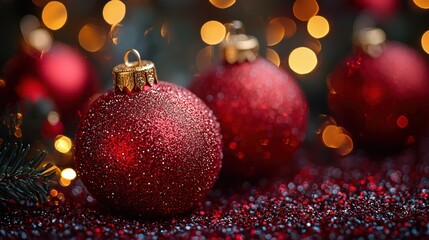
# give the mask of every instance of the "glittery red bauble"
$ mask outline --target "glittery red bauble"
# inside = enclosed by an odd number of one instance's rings
[[[75,158],[78,172],[90,192],[100,201],[115,209],[152,217],[170,216],[189,210],[205,197],[217,178],[221,165],[221,136],[217,121],[210,109],[199,99],[187,90],[172,84],[161,82],[151,87],[130,94],[116,90],[111,90],[102,95],[90,105],[87,113],[81,121],[76,138]]]
[[[190,88],[195,94],[205,101],[219,119],[223,136],[225,158],[222,171],[229,175],[245,177],[252,177],[269,176],[275,173],[278,168],[290,164],[292,155],[304,139],[308,115],[305,97],[297,84],[290,75],[266,60],[260,58],[252,62],[246,62],[239,64],[225,64],[217,65],[198,75]]]
[[[427,125],[427,113],[429,109],[429,69],[427,64],[417,52],[404,45],[397,43],[386,43],[379,57],[372,57],[362,51],[355,52],[336,68],[328,79],[328,84],[330,89],[329,98],[329,105],[337,121],[352,133],[354,139],[367,147],[379,150],[384,150],[388,147],[400,147],[414,143]]]

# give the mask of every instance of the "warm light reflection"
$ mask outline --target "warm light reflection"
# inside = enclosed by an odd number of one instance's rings
[[[65,6],[61,2],[55,1],[50,1],[44,8],[42,12],[42,18],[43,22],[49,29],[56,30],[60,29],[66,23],[67,17],[67,11]]]
[[[283,38],[285,34],[285,31],[283,26],[278,20],[274,21],[273,20],[269,22],[269,23],[266,30],[266,36],[267,44],[268,46],[272,46],[278,44]]]
[[[226,29],[224,25],[221,23],[217,21],[207,21],[201,28],[201,32],[200,30],[202,40],[206,43],[210,45],[215,45],[221,42],[224,38],[226,33]]]
[[[207,68],[212,64],[213,56],[213,47],[211,46],[207,46],[199,51],[196,57],[196,64],[197,68],[199,71],[203,70]]]
[[[326,146],[332,148],[338,148],[342,143],[341,139],[336,137],[339,136],[341,134],[343,134],[343,129],[334,125],[328,125],[323,129],[322,136],[322,140],[325,145]]]
[[[211,4],[218,8],[223,9],[225,9],[233,5],[236,1],[234,0],[209,0]]]
[[[71,150],[72,146],[72,142],[70,138],[67,137],[62,135],[58,135],[56,138],[54,145],[56,150],[62,153],[67,153]]]
[[[50,195],[53,197],[57,197],[58,195],[58,191],[56,189],[52,189],[50,192]]]
[[[307,28],[308,31],[311,36],[318,39],[321,38],[325,37],[329,32],[330,27],[328,21],[322,16],[314,16],[308,21]]]
[[[36,29],[29,34],[28,38],[28,42],[32,47],[41,52],[47,51],[51,48],[53,41],[51,36],[49,32],[45,29]]]
[[[112,25],[110,30],[109,35],[111,39],[113,44],[115,45],[119,44],[120,38],[121,33],[122,35],[122,29],[123,25],[118,23],[119,24],[116,24]]]
[[[66,187],[70,185],[71,181],[67,179],[63,178],[62,179],[61,177],[59,182],[61,186]]]
[[[287,17],[277,17],[273,19],[269,22],[276,22],[282,24],[284,31],[284,38],[289,38],[293,36],[296,32],[297,28],[295,21]]]
[[[429,9],[429,0],[413,0],[414,4],[418,7],[424,9]]]
[[[165,38],[166,36],[167,38],[168,32],[168,25],[169,24],[166,23],[162,24],[160,32],[161,36]]]
[[[93,24],[87,24],[80,30],[78,38],[80,45],[86,50],[90,52],[95,52],[101,49],[103,46],[105,42],[106,38],[104,31],[100,28]]]
[[[71,180],[75,179],[77,175],[74,169],[70,168],[66,168],[61,171],[61,176],[62,178],[67,180]]]
[[[352,139],[348,135],[344,134],[341,134],[336,137],[337,139],[337,141],[341,142],[341,144],[336,150],[336,152],[340,155],[344,156],[347,155],[352,152],[354,147]]]
[[[126,7],[124,3],[122,1],[118,0],[114,0],[107,2],[104,7],[102,14],[104,19],[108,24],[113,25],[118,23],[122,21],[125,16],[126,12]]]
[[[313,0],[296,0],[293,6],[293,10],[294,16],[298,19],[302,21],[308,21],[309,19],[317,14],[319,10],[319,7],[317,1]]]
[[[306,42],[305,46],[309,48],[315,52],[317,54],[322,50],[322,46],[320,41],[317,39],[311,39]]]
[[[353,141],[351,138],[342,127],[336,126],[335,123],[330,123],[323,128],[321,135],[322,141],[325,146],[331,148],[335,149],[335,150],[338,154],[343,156],[347,155],[353,151]]]
[[[20,28],[25,41],[28,41],[28,39],[27,39],[31,32],[32,32],[40,27],[40,23],[37,17],[33,15],[27,15],[23,17],[20,22]]]
[[[54,111],[50,111],[48,114],[47,119],[49,123],[49,124],[54,125],[55,125],[59,122],[60,118],[59,114],[58,113]]]
[[[311,49],[304,47],[301,47],[294,49],[289,56],[288,62],[291,69],[295,72],[299,74],[307,74],[314,70],[317,65],[318,60],[316,55]]]
[[[429,54],[429,30],[427,31],[422,35],[421,40],[421,44],[424,51],[428,54]]]
[[[270,61],[277,66],[280,66],[280,58],[276,51],[270,48],[267,48],[266,51],[266,58]]]

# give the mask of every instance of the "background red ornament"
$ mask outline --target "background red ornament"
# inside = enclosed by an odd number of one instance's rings
[[[355,5],[361,10],[364,10],[369,12],[377,18],[381,20],[394,16],[398,9],[401,3],[397,0],[354,0]]]
[[[39,72],[42,80],[47,88],[57,107],[66,122],[75,119],[78,115],[78,111],[82,109],[92,96],[98,92],[100,88],[98,79],[93,69],[88,60],[75,49],[67,45],[57,43],[52,48],[52,49],[42,56],[40,62],[40,68]]]
[[[275,173],[279,167],[290,165],[293,154],[305,137],[308,115],[307,104],[302,92],[297,84],[291,76],[263,58],[259,58],[252,62],[246,62],[239,64],[224,64],[216,65],[198,75],[190,87],[195,94],[205,101],[219,119],[223,136],[224,148],[224,163],[222,171],[231,176],[252,177],[269,176]]]
[[[129,93],[111,90],[102,95],[90,105],[88,112],[81,121],[76,138],[75,158],[78,172],[90,192],[100,201],[115,209],[152,217],[170,216],[181,213],[194,207],[203,199],[214,184],[221,167],[221,138],[216,118],[203,102],[187,90],[172,84],[161,82],[141,91]]]
[[[380,150],[389,147],[393,148],[406,146],[416,142],[417,138],[423,133],[428,123],[427,115],[429,108],[429,68],[424,59],[414,50],[402,44],[393,42],[382,45],[383,50],[379,56],[373,57],[360,50],[353,53],[333,71],[328,80],[329,90],[329,105],[336,120],[343,126],[352,133],[353,137],[363,146]]]

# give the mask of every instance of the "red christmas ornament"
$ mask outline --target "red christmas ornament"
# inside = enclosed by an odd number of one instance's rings
[[[390,17],[394,15],[397,11],[399,7],[399,3],[401,3],[397,0],[354,0],[354,2],[360,10],[365,10],[370,12],[376,17],[379,19],[385,19]]]
[[[48,90],[65,121],[76,119],[77,114],[89,100],[89,98],[98,92],[100,87],[99,86],[95,72],[89,62],[76,50],[64,44],[56,43],[51,50],[42,56],[40,62],[40,75],[43,82]]]
[[[7,62],[2,70],[3,80],[2,78],[3,83],[0,87],[0,107],[1,113],[9,105],[14,106],[22,99],[27,100],[33,103],[41,98],[45,98],[48,94],[46,89],[38,79],[38,67],[37,60],[26,54],[21,54],[11,58]]]
[[[378,29],[371,29],[362,31],[358,40],[359,48],[334,70],[328,80],[329,90],[329,104],[334,116],[339,123],[352,133],[354,139],[370,149],[385,150],[389,147],[393,148],[406,146],[414,143],[424,130],[427,125],[427,113],[429,109],[429,68],[424,59],[415,51],[400,43],[384,43],[384,33]]]
[[[157,83],[155,68],[152,62],[140,60],[138,52],[130,49],[125,56],[125,64],[118,65],[114,70],[115,88],[105,93],[92,103],[81,121],[76,138],[75,158],[78,172],[90,192],[100,201],[116,209],[151,217],[159,217],[170,216],[181,213],[192,208],[205,197],[217,178],[221,165],[221,137],[217,120],[207,106],[193,94],[187,90],[172,84],[163,82]],[[132,51],[139,57],[139,62],[128,63],[128,55]]]
[[[239,35],[230,35],[222,46],[225,63],[217,65],[197,75],[190,88],[195,94],[205,101],[208,106],[212,109],[220,122],[224,145],[224,159],[222,171],[229,176],[252,177],[271,176],[280,167],[290,165],[291,157],[304,139],[308,117],[307,104],[304,96],[298,85],[290,75],[265,59],[257,58],[258,44],[256,38],[241,34]]]
[[[55,107],[60,113],[62,118],[66,124],[74,124],[73,120],[77,119],[78,113],[86,104],[91,96],[99,91],[98,81],[94,70],[89,62],[78,51],[67,45],[59,43],[55,43],[49,51],[42,54],[38,53],[30,54],[22,54],[12,58],[8,61],[3,70],[5,86],[0,86],[0,95],[5,96],[0,99],[0,110],[9,105],[15,105],[22,101],[28,101],[34,103],[42,99],[50,99],[55,103]]]

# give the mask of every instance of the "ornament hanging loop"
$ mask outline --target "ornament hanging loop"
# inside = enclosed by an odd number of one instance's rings
[[[153,62],[146,60],[142,60],[139,53],[136,49],[130,49],[125,52],[123,60],[125,62],[114,67],[112,72],[114,84],[115,88],[124,91],[129,92],[143,90],[145,86],[152,86],[159,81],[158,80],[155,66]],[[129,62],[129,54],[132,53],[137,57],[137,61]]]
[[[226,41],[230,40],[231,36],[235,36],[241,34],[245,34],[245,31],[244,26],[242,22],[237,20],[235,20],[229,23],[225,23],[224,25],[226,29],[226,34],[225,39]]]
[[[140,66],[142,65],[142,61],[139,52],[135,49],[128,49],[124,55],[123,60],[124,58],[124,63],[127,67],[131,67],[135,66],[135,62],[129,62],[129,54],[132,53],[135,55],[138,61],[137,63],[138,65],[136,66]]]
[[[233,22],[225,24],[227,31],[224,41],[220,45],[220,53],[222,57],[227,63],[231,64],[238,63],[242,63],[246,61],[252,62],[258,57],[259,51],[259,45],[258,41],[255,37],[244,34],[244,28],[242,22],[238,21],[233,21]]]

